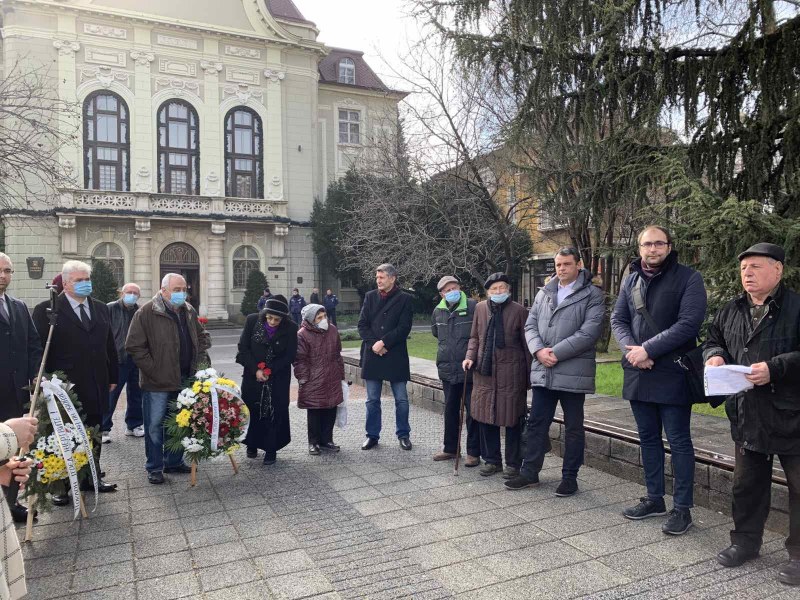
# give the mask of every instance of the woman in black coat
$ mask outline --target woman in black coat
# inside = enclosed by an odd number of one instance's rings
[[[297,326],[289,317],[288,305],[282,296],[276,296],[267,301],[264,309],[258,313],[249,315],[239,341],[236,362],[244,366],[242,385],[242,397],[250,411],[250,422],[245,442],[248,458],[257,458],[257,449],[265,450],[264,464],[274,464],[277,451],[291,442],[289,415],[289,392],[291,377],[291,366],[297,351]]]

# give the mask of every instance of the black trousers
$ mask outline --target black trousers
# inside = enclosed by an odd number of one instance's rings
[[[451,383],[442,379],[443,390],[445,399],[444,420],[444,437],[443,452],[455,454],[459,444],[458,434],[459,430],[460,407],[461,399],[465,383]],[[466,418],[465,422],[467,455],[480,458],[480,437],[479,424],[470,417],[470,403],[473,384],[469,383],[466,390],[465,407]]]
[[[500,427],[493,425],[484,423],[480,423],[481,449],[481,456],[486,463],[498,465],[502,465],[503,461],[500,444]],[[505,462],[508,467],[519,469],[522,463],[521,448],[521,439],[522,427],[521,422],[513,427],[505,427]]]
[[[307,409],[308,444],[323,444],[333,442],[333,430],[336,419],[337,407],[326,409]]]
[[[747,450],[737,445],[736,451],[733,487],[733,498],[732,511],[735,529],[730,533],[731,542],[753,551],[757,551],[761,548],[763,532],[770,508],[771,492],[771,481],[774,455],[768,455]],[[785,544],[791,559],[800,559],[800,455],[777,455],[780,461],[786,476],[789,492],[789,535]]]

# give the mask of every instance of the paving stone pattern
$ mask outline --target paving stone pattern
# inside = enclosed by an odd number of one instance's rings
[[[587,467],[581,470],[579,495],[558,499],[553,495],[560,476],[560,458],[547,456],[541,486],[513,493],[504,489],[500,477],[481,478],[476,469],[464,469],[454,478],[452,463],[435,463],[429,459],[441,441],[441,417],[417,407],[411,407],[413,451],[400,450],[393,435],[392,399],[384,399],[384,434],[376,450],[360,451],[364,418],[364,388],[353,385],[349,427],[334,433],[342,453],[315,457],[307,454],[305,413],[291,406],[293,442],[271,467],[238,454],[241,470],[235,477],[226,458],[201,465],[196,489],[189,488],[188,475],[169,475],[166,485],[150,486],[145,478],[143,440],[123,436],[121,405],[111,443],[104,447],[103,460],[110,481],[120,484],[118,493],[102,495],[98,510],[87,520],[72,523],[70,508],[58,508],[40,517],[33,543],[24,546],[31,599],[131,599],[154,600],[178,598],[229,599],[471,598],[478,599],[591,597],[606,600],[626,598],[798,598],[800,592],[777,583],[775,574],[786,557],[780,536],[768,531],[761,558],[733,571],[720,568],[712,557],[728,543],[729,517],[706,509],[694,509],[695,528],[682,538],[669,538],[660,532],[661,518],[632,523],[621,518],[619,511],[645,493],[641,486]],[[241,370],[233,363],[237,331],[216,330],[212,359],[218,369],[237,378]]]

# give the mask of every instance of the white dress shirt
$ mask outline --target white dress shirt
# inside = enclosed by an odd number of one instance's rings
[[[557,304],[561,304],[564,299],[573,293],[574,289],[577,279],[571,283],[563,287],[559,281],[557,295]]]
[[[84,298],[83,302],[78,301],[68,294],[65,294],[70,304],[73,309],[79,320],[81,320],[81,312],[79,307],[82,303],[84,305],[86,313],[91,321],[90,303],[85,300]]]

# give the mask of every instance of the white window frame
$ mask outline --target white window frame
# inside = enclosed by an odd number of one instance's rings
[[[351,85],[355,85],[355,62],[350,58],[346,57],[341,59],[338,64],[338,82],[344,84]]]
[[[347,145],[362,146],[362,110],[345,107],[337,107],[337,136],[338,144],[343,145]],[[341,128],[342,124],[347,124],[347,139],[343,141]],[[351,125],[357,125],[356,137],[356,141],[353,141],[354,137]],[[343,113],[345,113],[345,119],[342,118]],[[357,118],[353,121],[353,115]]]

